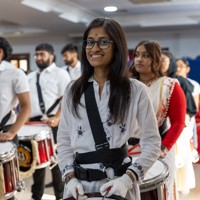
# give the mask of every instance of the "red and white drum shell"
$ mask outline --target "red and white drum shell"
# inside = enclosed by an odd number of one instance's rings
[[[0,199],[8,199],[14,196],[15,191],[18,189],[18,185],[20,181],[19,178],[19,166],[17,156],[17,150],[16,145],[12,142],[3,142],[5,143],[0,143]]]
[[[100,193],[87,193],[85,194],[88,198],[86,199],[91,200],[102,200],[103,196],[102,197]],[[112,197],[105,197],[104,200],[127,200],[125,198],[115,195],[110,196]],[[71,197],[67,198],[63,200],[77,200],[75,198]]]
[[[33,155],[32,150],[33,152],[31,141],[36,141],[37,145],[37,162],[36,169],[43,168],[49,165],[50,165],[51,161],[55,157],[54,144],[53,140],[52,131],[50,127],[46,124],[27,124],[29,125],[24,125],[20,130],[18,134],[19,142],[18,152],[19,158],[19,162],[20,170],[23,168],[30,167],[31,163],[33,159]]]

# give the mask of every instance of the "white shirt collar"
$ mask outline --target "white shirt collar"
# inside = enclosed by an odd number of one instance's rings
[[[55,63],[52,63],[52,64],[43,70],[42,72],[50,72],[54,70],[56,66]],[[38,70],[39,72],[39,69]]]
[[[2,61],[0,64],[0,71],[2,71],[6,70],[6,66],[5,61]]]

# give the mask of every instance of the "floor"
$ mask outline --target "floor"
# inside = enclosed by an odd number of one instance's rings
[[[181,195],[179,196],[179,200],[199,200],[200,198],[200,164],[194,164],[195,175],[196,181],[196,187],[190,191],[189,195]]]
[[[200,198],[200,164],[194,164],[194,168],[196,177],[196,188],[191,190],[189,194],[190,195],[181,195],[179,196],[179,200],[199,200]],[[21,192],[17,192],[15,196],[17,200],[30,200],[31,198],[31,190],[32,178],[31,178],[24,180],[25,182],[25,190]],[[45,188],[45,193],[43,196],[42,200],[55,200],[55,198],[53,194],[53,188],[51,187],[49,188]],[[46,178],[46,183],[49,183],[51,180],[51,176],[50,169],[47,168],[46,173],[47,173]]]
[[[33,182],[32,177],[24,180],[25,182],[25,190],[20,192],[17,192],[15,196],[16,200],[31,200],[31,186]],[[52,194],[54,194],[53,189],[52,187],[48,188],[45,188],[45,190],[42,200],[55,200],[55,196]],[[47,166],[46,171],[46,183],[49,183],[51,180],[51,173],[49,168]]]

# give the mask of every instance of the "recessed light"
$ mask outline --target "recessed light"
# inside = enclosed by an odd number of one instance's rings
[[[109,12],[113,12],[117,11],[117,7],[113,6],[108,6],[104,8],[104,11]]]

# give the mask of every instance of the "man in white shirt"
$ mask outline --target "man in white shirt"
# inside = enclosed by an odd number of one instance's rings
[[[18,69],[13,65],[5,60],[12,55],[12,48],[8,41],[4,38],[0,37],[0,142],[10,141],[11,139],[18,146],[18,140],[17,133],[22,126],[28,118],[30,113],[30,104],[29,89],[28,82],[27,78],[25,74],[22,70]],[[0,182],[0,200],[4,194],[3,190]],[[18,113],[14,112],[17,105],[21,106]],[[1,149],[2,151],[0,153],[4,152],[5,153],[8,149]],[[14,174],[10,174],[10,178],[14,176]],[[10,200],[14,200],[14,197],[11,197]],[[0,144],[0,149],[3,146]]]
[[[63,66],[62,68],[68,71],[69,74],[71,78],[71,80],[75,80],[79,78],[81,75],[81,64],[79,60],[78,59],[78,50],[77,46],[74,45],[70,43],[63,47],[63,49],[61,51],[62,57],[63,55],[63,60],[65,64],[64,68]]]
[[[53,133],[54,138],[54,142],[57,143],[56,139],[57,137],[57,128],[60,118],[61,107],[60,106],[60,101],[64,93],[65,88],[70,81],[70,77],[66,70],[61,69],[55,65],[54,60],[54,49],[52,45],[47,43],[43,43],[36,46],[35,51],[35,60],[37,65],[39,69],[29,74],[28,77],[30,87],[30,91],[31,103],[32,111],[30,117],[30,121],[46,121],[51,128]],[[36,169],[33,175],[32,196],[33,200],[41,200],[44,192],[45,180],[45,167],[40,169]],[[63,193],[63,189],[64,185],[61,179],[61,174],[58,165],[57,165],[51,170],[52,174],[54,192],[57,200],[62,199]]]

